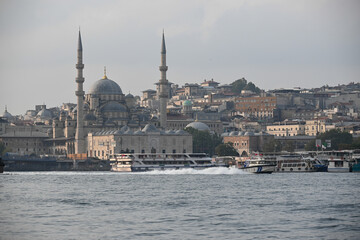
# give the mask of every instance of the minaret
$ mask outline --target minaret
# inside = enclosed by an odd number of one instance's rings
[[[167,115],[166,110],[168,95],[168,81],[166,78],[166,70],[167,72],[168,68],[166,65],[166,51],[165,42],[164,31],[162,36],[161,55],[161,65],[159,69],[161,73],[161,78],[159,82],[159,90],[160,110],[160,127],[164,129],[166,129]]]
[[[78,47],[77,52],[77,65],[76,63],[77,75],[76,80],[77,86],[77,90],[75,93],[77,97],[77,123],[75,139],[75,153],[77,154],[81,153],[85,153],[85,141],[84,137],[83,120],[83,103],[84,99],[83,82],[84,82],[83,71],[84,65],[82,59],[82,49],[81,34],[79,29]]]

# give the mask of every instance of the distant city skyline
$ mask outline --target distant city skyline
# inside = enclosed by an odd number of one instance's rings
[[[76,51],[79,25],[82,33],[84,70],[84,91],[88,92],[93,83],[103,77],[104,65],[107,69],[107,76],[118,83],[125,94],[130,92],[135,95],[140,95],[142,90],[155,89],[155,83],[159,81],[161,35],[164,28],[167,48],[168,81],[181,85],[188,83],[200,83],[205,79],[227,84],[244,77],[262,89],[287,88],[299,87],[306,88],[360,82],[360,2],[349,0],[324,0],[314,1],[308,0],[288,1],[284,0],[220,1],[114,1],[110,0],[102,1],[4,1],[0,3],[0,35],[1,39],[0,52],[0,115],[4,112],[6,105],[9,112],[14,115],[22,114],[40,104],[45,104],[49,107],[59,106],[63,103],[69,102],[76,103]]]

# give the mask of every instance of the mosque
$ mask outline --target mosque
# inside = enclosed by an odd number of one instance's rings
[[[156,98],[158,108],[155,114],[148,107],[139,106],[135,97],[130,93],[125,95],[119,85],[108,77],[104,67],[104,76],[93,84],[87,94],[83,89],[84,80],[83,73],[83,51],[81,35],[79,31],[77,51],[77,76],[75,80],[77,87],[75,94],[77,98],[77,103],[64,103],[60,110],[57,108],[47,109],[45,105],[37,105],[34,110],[28,110],[24,117],[24,121],[33,121],[35,125],[26,127],[21,131],[16,130],[19,126],[8,127],[1,127],[0,138],[12,152],[22,155],[67,155],[72,158],[95,157],[103,159],[107,159],[110,154],[126,152],[177,153],[191,153],[193,144],[192,135],[182,129],[186,127],[192,127],[202,131],[211,131],[207,125],[197,121],[193,122],[191,118],[193,114],[191,108],[193,104],[189,101],[184,104],[183,115],[190,119],[186,121],[175,122],[167,117],[167,104],[169,97],[169,83],[166,77],[167,68],[166,61],[166,50],[164,33],[162,34],[161,51],[161,63],[159,67],[161,75],[160,80],[156,83],[157,87]],[[12,117],[5,107],[4,117],[9,121]]]
[[[58,154],[86,154],[89,156],[104,157],[104,149],[98,150],[93,146],[104,146],[104,144],[99,144],[99,140],[92,140],[99,138],[94,136],[101,136],[116,135],[124,143],[128,137],[131,144],[107,152],[108,154],[118,152],[133,151],[170,152],[192,152],[192,136],[186,132],[182,131],[166,131],[166,124],[167,120],[166,109],[168,94],[168,81],[166,78],[166,72],[168,68],[166,65],[166,55],[165,38],[163,32],[161,47],[161,65],[159,69],[161,73],[161,78],[157,84],[159,91],[159,118],[152,119],[149,114],[143,114],[136,108],[134,96],[130,94],[124,95],[122,90],[116,82],[108,78],[106,72],[106,68],[104,68],[104,76],[93,84],[86,95],[82,87],[85,80],[83,76],[84,65],[82,56],[83,52],[81,36],[79,31],[77,55],[77,65],[76,63],[77,75],[76,79],[77,87],[75,93],[77,97],[77,104],[70,114],[63,111],[58,118],[53,119],[52,126],[48,133],[52,137],[47,140],[52,149],[52,152]],[[178,149],[173,146],[165,147],[161,142],[178,142],[185,143]],[[123,146],[119,142],[116,146]]]

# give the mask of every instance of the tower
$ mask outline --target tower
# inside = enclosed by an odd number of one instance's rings
[[[85,141],[84,137],[83,120],[83,103],[84,99],[83,82],[84,82],[83,71],[84,65],[82,59],[82,49],[81,34],[79,30],[78,46],[77,53],[77,62],[76,66],[77,72],[76,82],[77,84],[77,91],[75,91],[75,95],[77,96],[77,123],[75,139],[75,153],[77,154],[81,153],[85,153]]]
[[[168,95],[168,81],[166,78],[166,71],[169,69],[166,65],[166,51],[165,42],[164,31],[162,36],[161,53],[161,64],[159,68],[159,69],[161,73],[161,78],[159,81],[159,88],[160,112],[160,127],[164,129],[166,129],[167,115],[166,110]]]

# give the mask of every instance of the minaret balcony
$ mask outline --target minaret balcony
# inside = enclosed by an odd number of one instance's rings
[[[80,63],[79,63],[77,64],[76,65],[76,69],[83,69],[84,68],[84,64]]]
[[[84,96],[85,92],[83,91],[75,91],[76,96]]]
[[[168,70],[168,66],[159,66],[159,70],[162,71],[167,71]]]
[[[84,78],[82,77],[77,77],[76,80],[77,83],[83,83],[84,82]]]

